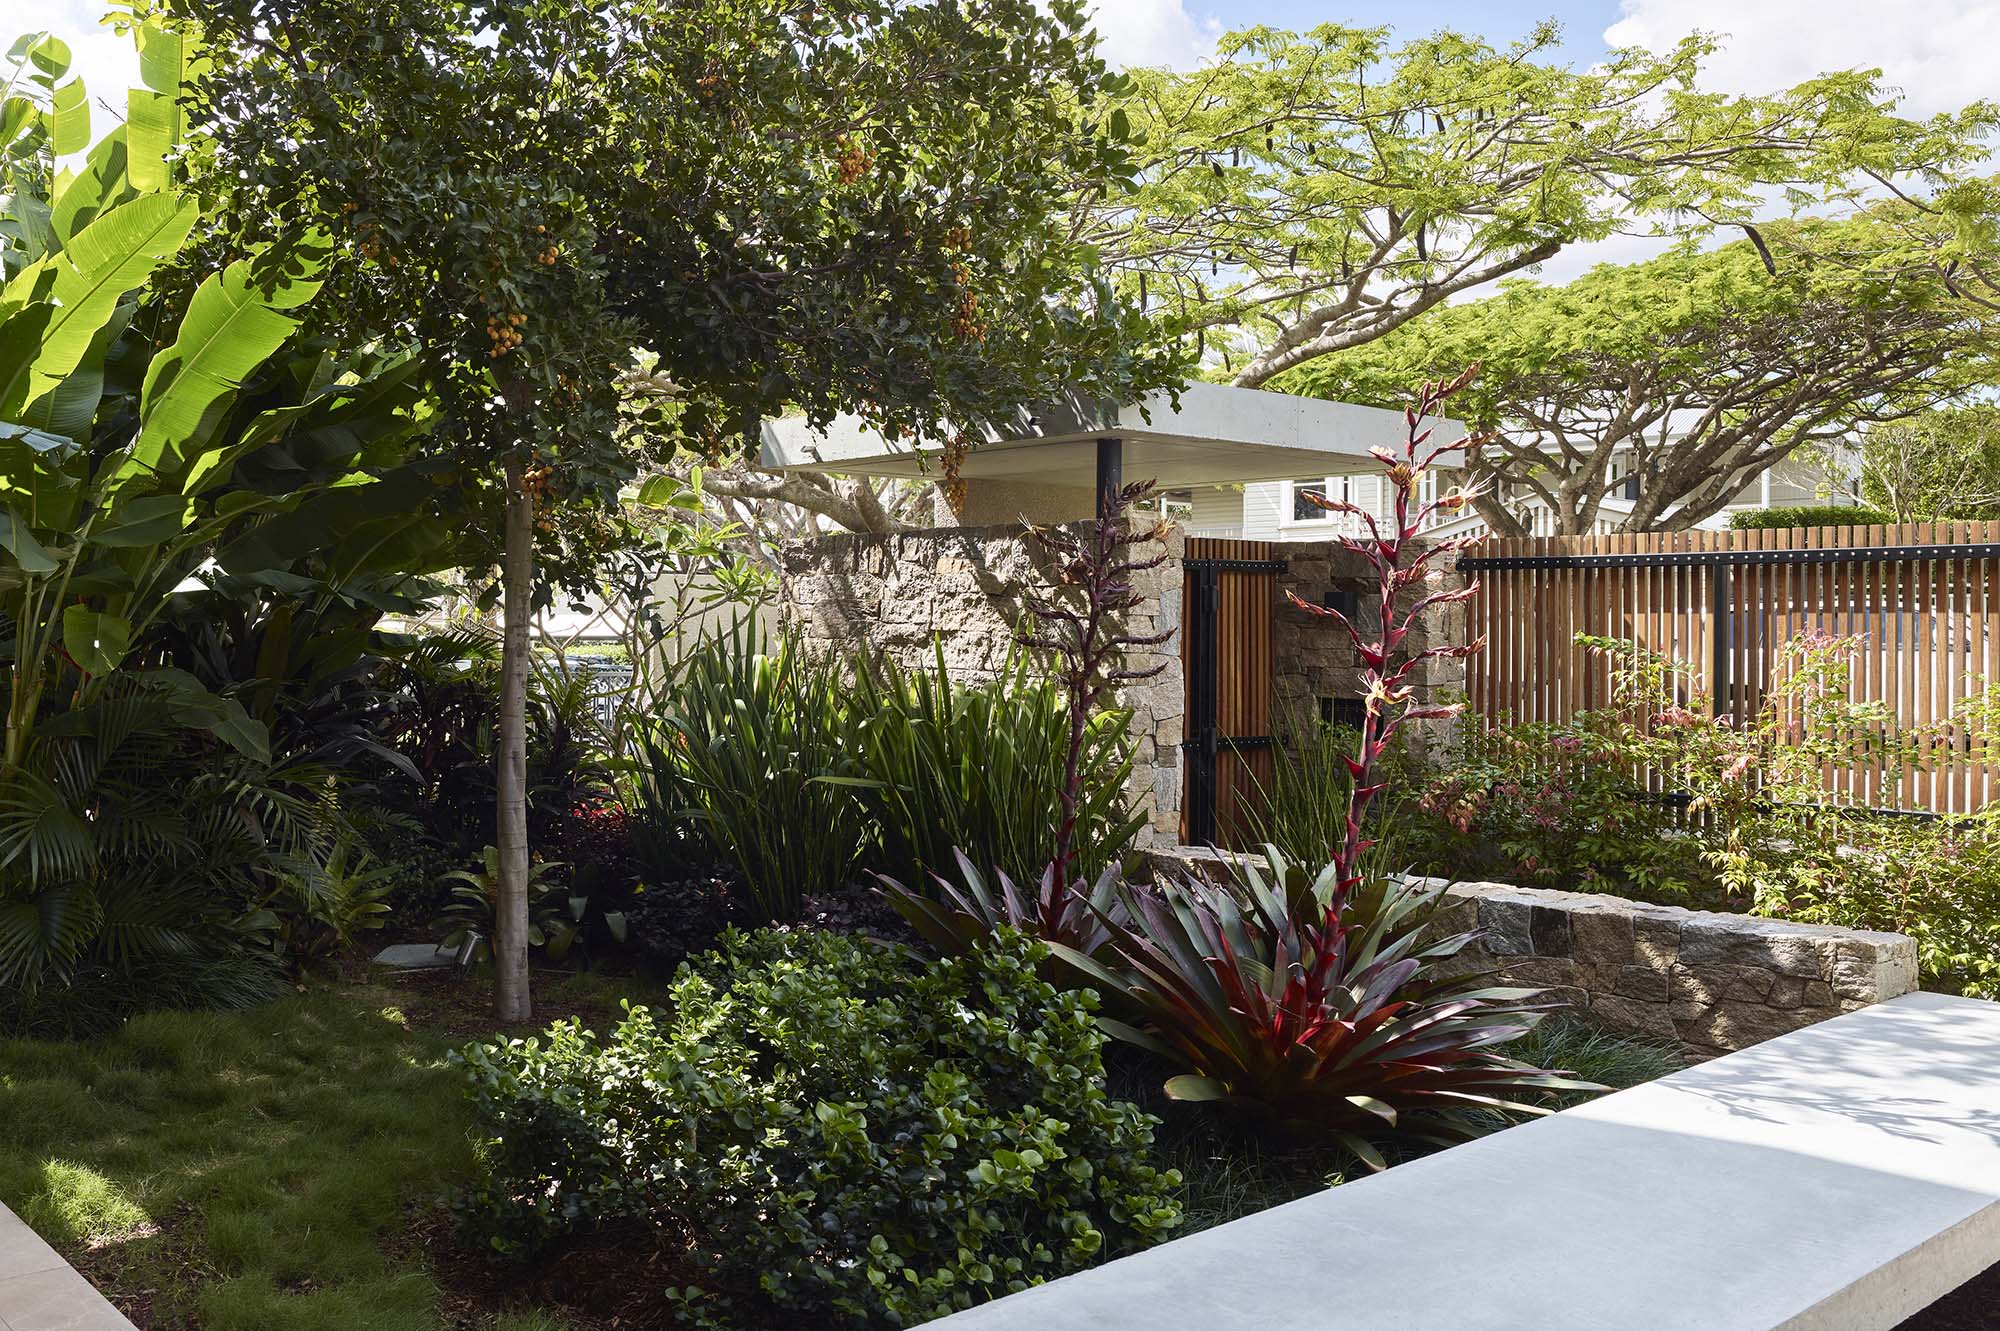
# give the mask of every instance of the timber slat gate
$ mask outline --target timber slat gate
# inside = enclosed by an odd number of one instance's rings
[[[1181,656],[1187,691],[1182,840],[1188,844],[1240,848],[1254,842],[1262,791],[1268,790],[1273,776],[1271,705],[1275,672],[1274,641],[1277,575],[1285,563],[1273,558],[1273,542],[1190,537],[1186,542]]]
[[[1940,522],[1902,525],[1494,539],[1469,549],[1460,566],[1482,584],[1469,610],[1469,632],[1488,636],[1488,649],[1469,661],[1468,694],[1476,712],[1523,721],[1556,722],[1611,702],[1611,662],[1574,644],[1578,632],[1626,640],[1693,665],[1717,712],[1744,718],[1757,714],[1773,686],[1773,667],[1785,642],[1812,631],[1859,639],[1852,662],[1851,697],[1880,703],[1900,728],[1941,727],[1902,773],[1865,763],[1824,773],[1829,786],[1857,805],[1955,813],[1972,812],[2000,795],[2000,767],[1974,758],[1962,733],[1942,726],[1984,681],[2000,681],[2000,522]]]

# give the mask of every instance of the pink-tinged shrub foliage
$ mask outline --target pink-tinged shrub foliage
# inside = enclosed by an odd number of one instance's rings
[[[1422,826],[1403,845],[1426,871],[1742,910],[1812,922],[1910,933],[1928,983],[1986,997],[2000,995],[2000,804],[1961,818],[1908,816],[1930,753],[2000,761],[2000,693],[1974,680],[1953,714],[1935,725],[1903,728],[1881,703],[1854,698],[1852,663],[1860,640],[1814,630],[1777,646],[1764,697],[1748,716],[1716,715],[1696,667],[1625,641],[1585,637],[1583,645],[1611,660],[1611,705],[1559,723],[1517,724],[1491,717],[1461,726],[1454,749],[1434,770],[1404,774],[1418,795],[1409,805]]]

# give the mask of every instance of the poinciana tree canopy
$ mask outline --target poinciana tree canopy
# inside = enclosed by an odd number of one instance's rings
[[[1124,287],[1205,351],[1212,370],[1245,387],[1382,336],[1456,295],[1534,267],[1572,245],[1623,233],[1680,235],[1756,219],[1781,192],[1800,207],[1892,179],[1925,189],[1983,153],[1978,139],[1994,123],[1991,106],[1917,123],[1894,115],[1895,99],[1871,72],[1830,74],[1765,97],[1703,92],[1698,77],[1715,41],[1692,37],[1666,54],[1624,49],[1581,71],[1556,62],[1553,23],[1507,49],[1447,31],[1395,47],[1386,30],[1324,25],[1301,35],[1256,27],[1222,39],[1217,63],[1192,71],[1139,70],[1111,113],[1144,139],[1139,190],[1129,195],[1090,184],[1074,192],[1078,231],[1100,246]]]
[[[1809,258],[1808,248],[1870,245],[1871,217],[1772,224],[1767,230],[1776,273],[1748,239],[1710,251],[1683,250],[1637,265],[1599,267],[1561,288],[1518,280],[1485,300],[1445,307],[1368,346],[1301,366],[1279,382],[1292,391],[1351,401],[1393,403],[1403,384],[1479,362],[1483,371],[1454,403],[1469,421],[1496,433],[1468,462],[1476,473],[1500,486],[1476,501],[1481,514],[1501,534],[1525,534],[1507,496],[1534,496],[1553,512],[1557,534],[1589,533],[1600,519],[1628,531],[1683,529],[1716,514],[1762,472],[1797,452],[1850,439],[1862,425],[1917,413],[1993,379],[1996,327],[1934,278],[1861,269]],[[1630,508],[1604,506],[1614,496],[1630,499]]]

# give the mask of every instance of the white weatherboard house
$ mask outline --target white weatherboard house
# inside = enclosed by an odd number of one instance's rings
[[[1305,497],[1307,491],[1327,494],[1379,514],[1385,513],[1385,492],[1379,475],[1314,475],[1190,490],[1190,508],[1185,524],[1189,535],[1274,541],[1321,541],[1357,526],[1356,518],[1325,512]],[[1851,480],[1816,460],[1791,458],[1747,481],[1734,500],[1719,513],[1697,524],[1700,529],[1726,530],[1733,512],[1851,502]],[[1508,497],[1508,505],[1532,535],[1553,534],[1552,513],[1541,499],[1516,486]],[[1594,534],[1615,531],[1637,498],[1636,477],[1631,477],[1623,494],[1610,495],[1602,502]],[[1433,524],[1435,534],[1444,535],[1486,525],[1474,514]],[[1433,498],[1440,483],[1449,488],[1456,480],[1449,475],[1426,477],[1424,499]],[[1612,481],[1625,478],[1626,456],[1616,456],[1611,465]]]

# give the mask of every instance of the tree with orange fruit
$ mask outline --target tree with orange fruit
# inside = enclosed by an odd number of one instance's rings
[[[1172,381],[1176,362],[1147,348],[1144,321],[1114,298],[1052,206],[1058,189],[1085,178],[1115,190],[1131,173],[1121,122],[1093,122],[1085,108],[1114,86],[1072,0],[378,0],[161,0],[185,22],[198,22],[215,57],[189,108],[220,145],[197,179],[228,220],[213,244],[319,224],[343,237],[345,257],[317,309],[336,317],[341,335],[408,342],[427,356],[472,563],[497,564],[506,626],[500,719],[498,1013],[511,1022],[528,1018],[523,719],[532,603],[585,582],[598,554],[621,534],[614,494],[655,448],[722,456],[748,450],[762,418],[795,409],[818,421],[853,410],[898,436],[955,435],[1064,385],[1110,397]],[[634,429],[616,377],[644,347],[676,390]]]

